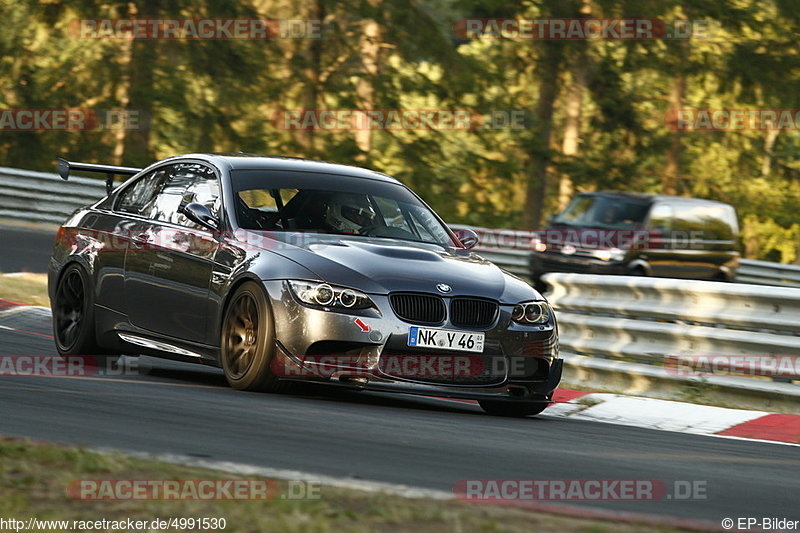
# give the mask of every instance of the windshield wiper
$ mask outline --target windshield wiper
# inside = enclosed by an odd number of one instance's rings
[[[361,235],[365,237],[381,239],[397,240],[401,241],[419,243],[436,245],[445,248],[447,247],[441,243],[422,240],[413,239],[398,237],[389,237],[377,236]]]

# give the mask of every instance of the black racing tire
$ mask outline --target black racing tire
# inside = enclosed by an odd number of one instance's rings
[[[72,263],[64,269],[58,281],[51,306],[53,321],[54,339],[58,353],[62,356],[83,355],[97,354],[98,349],[96,338],[94,315],[94,292],[88,275],[82,266],[76,263]]]
[[[643,267],[639,266],[637,266],[630,271],[630,275],[632,276],[643,277],[648,277],[648,273],[647,272]]]
[[[718,273],[714,275],[711,279],[711,281],[721,282],[725,283],[733,281],[723,272],[718,272]]]
[[[539,414],[545,410],[549,404],[545,402],[506,401],[502,400],[480,400],[479,403],[482,409],[489,415],[507,417],[525,417]]]
[[[247,281],[237,288],[228,302],[222,324],[220,340],[220,356],[224,374],[230,386],[235,389],[248,391],[283,392],[288,391],[288,383],[280,381],[271,370],[270,365],[275,355],[275,331],[273,315],[265,291],[255,282]]]

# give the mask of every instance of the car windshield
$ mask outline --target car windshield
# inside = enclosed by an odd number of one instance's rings
[[[414,195],[402,185],[377,180],[344,176],[282,171],[233,170],[231,174],[236,206],[236,216],[239,227],[246,229],[285,232],[351,235],[429,243],[452,248],[454,244],[448,231],[433,213]]]
[[[650,203],[638,199],[613,196],[593,195],[580,195],[573,199],[564,211],[553,218],[552,223],[557,224],[591,227],[598,227],[620,229],[636,227],[642,224],[647,214]]]

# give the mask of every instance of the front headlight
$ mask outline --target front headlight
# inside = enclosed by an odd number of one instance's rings
[[[545,301],[536,301],[534,302],[520,303],[513,308],[511,317],[513,321],[524,324],[535,324],[539,325],[548,323],[552,313],[550,306]]]
[[[531,240],[531,245],[533,249],[537,252],[543,252],[547,251],[547,247],[546,243],[541,240],[538,235],[534,234]]]
[[[590,254],[603,261],[620,261],[624,259],[627,251],[616,248],[614,248],[607,250],[595,250]]]
[[[353,310],[374,307],[374,303],[366,294],[353,289],[335,286],[326,283],[297,280],[289,280],[288,284],[294,295],[302,302],[308,305],[317,307]]]

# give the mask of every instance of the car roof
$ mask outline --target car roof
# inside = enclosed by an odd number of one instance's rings
[[[194,159],[206,161],[220,168],[226,168],[230,170],[276,170],[299,171],[364,178],[400,184],[398,180],[388,175],[375,171],[359,167],[324,161],[295,157],[242,153],[196,153],[176,156],[168,158],[162,161],[169,161],[177,159]]]
[[[623,191],[599,191],[595,192],[582,193],[579,195],[586,196],[592,195],[594,196],[623,197],[645,201],[653,202],[660,201],[672,201],[684,203],[700,203],[707,204],[730,205],[723,202],[713,200],[697,198],[672,195],[656,194],[635,192]]]

